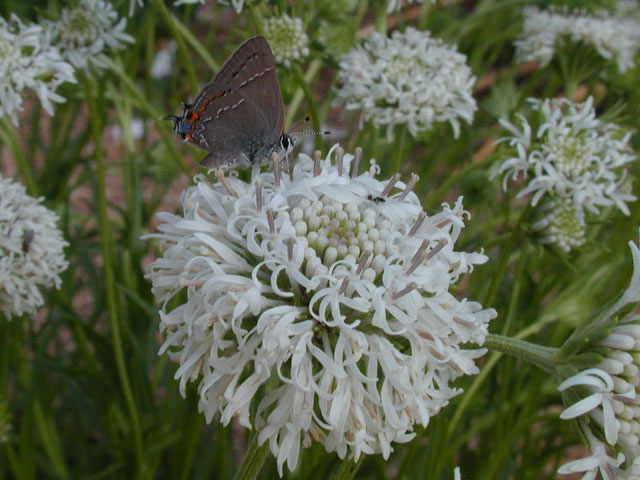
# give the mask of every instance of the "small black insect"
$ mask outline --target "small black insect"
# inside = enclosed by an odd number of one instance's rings
[[[386,202],[386,199],[382,197],[379,196],[373,197],[370,193],[367,198],[377,204],[383,203]]]
[[[24,234],[24,236],[22,244],[22,249],[24,253],[28,253],[30,246],[33,241],[35,234],[36,233],[32,230],[26,230]]]

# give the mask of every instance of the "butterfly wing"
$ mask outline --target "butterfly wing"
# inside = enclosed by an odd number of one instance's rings
[[[193,131],[190,136],[193,142],[211,153],[201,163],[206,166],[215,167],[238,163],[254,164],[264,162],[279,140],[284,128],[284,107],[276,70],[275,60],[268,43],[264,37],[256,36],[242,43],[225,63],[212,82],[205,86],[185,116],[186,120],[195,117]]]

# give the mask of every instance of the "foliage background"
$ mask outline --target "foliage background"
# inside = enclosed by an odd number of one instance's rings
[[[467,296],[499,311],[489,330],[549,346],[560,346],[574,328],[627,284],[631,269],[627,241],[636,239],[640,204],[632,203],[629,218],[611,209],[588,233],[588,243],[569,257],[539,245],[526,226],[532,211],[488,175],[505,156],[492,145],[503,133],[496,118],[513,115],[530,96],[594,97],[601,117],[637,129],[640,110],[639,68],[620,74],[612,63],[566,50],[546,68],[516,63],[513,42],[522,29],[521,7],[542,2],[483,0],[409,4],[399,13],[387,14],[385,1],[248,2],[241,14],[209,0],[204,8],[148,0],[130,19],[126,31],[137,39],[133,46],[108,56],[109,69],[98,73],[87,71],[77,85],[65,85],[60,91],[67,99],[52,119],[32,100],[15,130],[5,118],[0,121],[0,173],[21,177],[32,195],[45,196],[45,204],[60,214],[71,267],[64,273],[62,289],[49,292],[47,307],[36,317],[0,321],[0,392],[6,398],[12,426],[8,441],[0,447],[0,479],[87,478],[232,479],[243,457],[248,434],[238,426],[205,425],[192,389],[183,400],[172,377],[177,367],[159,352],[158,314],[143,268],[156,253],[140,236],[155,229],[154,211],[176,209],[179,192],[188,185],[204,153],[181,142],[161,116],[178,113],[180,102],[192,97],[240,42],[261,30],[262,18],[285,12],[303,18],[310,40],[311,57],[290,70],[278,69],[290,125],[313,112],[315,125],[335,132],[330,138],[316,137],[310,141],[325,150],[338,139],[349,152],[361,145],[366,159],[377,158],[385,177],[397,171],[421,175],[416,191],[429,213],[461,194],[472,217],[458,247],[469,252],[483,247],[491,260],[461,282],[457,297]],[[556,389],[558,380],[526,363],[490,351],[481,363],[481,374],[456,382],[464,391],[408,444],[398,445],[388,461],[377,455],[364,459],[356,478],[451,478],[453,467],[460,465],[463,479],[554,478],[558,465],[582,454],[576,430],[557,417],[563,407]],[[386,141],[384,131],[368,127],[359,132],[357,116],[331,107],[338,58],[369,31],[403,28],[409,25],[429,30],[464,53],[478,81],[474,92],[479,106],[473,125],[463,127],[460,138],[454,139],[449,125],[440,125],[417,140],[397,128],[394,142]],[[342,462],[316,445],[304,452],[296,472],[285,472],[285,478],[327,478]],[[5,0],[0,6],[0,14],[33,20],[54,15],[65,2]],[[150,64],[159,46],[174,37],[179,45],[174,75],[160,82],[149,77]],[[129,130],[135,117],[145,121],[143,139],[134,141]],[[274,459],[268,458],[261,477],[277,477]],[[612,3],[593,1],[572,4],[597,9]],[[114,2],[123,16],[129,9],[129,1]],[[112,135],[115,125],[123,131],[121,139]],[[640,138],[635,132],[632,142],[637,152]],[[319,39],[331,37],[329,49]]]

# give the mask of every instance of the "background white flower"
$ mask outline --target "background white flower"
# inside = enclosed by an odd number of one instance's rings
[[[569,11],[565,9],[540,10],[535,7],[525,7],[523,11],[524,21],[523,32],[515,43],[518,57],[523,61],[537,60],[544,66],[550,62],[561,39],[566,39],[575,42],[581,42],[592,47],[605,59],[615,59],[621,73],[634,66],[634,57],[640,46],[640,21],[629,14],[625,6],[612,15],[603,9],[593,14],[589,14],[582,10]]]
[[[536,132],[525,117],[520,115],[521,128],[504,119],[499,122],[513,134],[500,140],[516,150],[516,155],[508,158],[501,166],[498,173],[504,175],[504,187],[506,191],[508,179],[531,175],[529,182],[519,193],[518,197],[533,193],[531,204],[535,206],[546,194],[559,198],[571,199],[579,212],[587,210],[597,214],[601,206],[616,205],[625,215],[630,214],[626,202],[635,201],[636,197],[628,192],[625,186],[626,172],[625,165],[637,159],[629,144],[631,135],[624,132],[615,125],[604,123],[597,119],[591,96],[584,103],[574,103],[567,99],[530,99],[533,109],[539,112],[541,120]]]
[[[299,155],[291,178],[278,172],[258,174],[250,185],[233,176],[213,185],[203,178],[182,194],[183,215],[161,214],[160,233],[147,236],[161,240],[164,255],[150,264],[148,278],[152,279],[154,296],[162,303],[161,329],[167,337],[161,349],[180,364],[176,374],[183,395],[188,381],[198,381],[199,408],[210,422],[217,413],[225,425],[235,416],[247,427],[251,426],[249,407],[260,386],[268,390],[258,406],[256,421],[260,444],[268,441],[281,473],[284,462],[294,470],[300,448],[316,441],[343,457],[380,452],[387,458],[394,442],[410,441],[414,424],[424,425],[460,391],[450,385],[454,378],[478,372],[475,362],[486,350],[462,348],[467,341],[482,344],[495,311],[472,301],[456,299],[448,290],[460,277],[488,259],[483,254],[456,252],[453,247],[465,223],[461,200],[432,216],[425,215],[413,190],[417,176],[404,185],[397,176],[382,182],[375,178],[376,166],[358,176],[359,154],[354,157],[334,148],[325,160]],[[186,289],[187,302],[169,310],[170,301]]]
[[[547,201],[541,207],[541,211],[542,217],[531,226],[532,230],[538,233],[540,243],[555,245],[564,251],[568,253],[572,250],[583,245],[586,240],[586,226],[583,213],[576,206],[572,199],[562,198]]]
[[[31,89],[36,93],[43,107],[49,114],[53,115],[53,102],[65,102],[65,98],[55,92],[58,86],[65,82],[75,82],[72,66],[63,60],[58,49],[49,44],[47,35],[39,25],[25,25],[15,15],[8,21],[0,17],[0,117],[7,115],[16,126],[18,125],[18,112],[21,108],[23,100],[22,93],[23,89]]]
[[[49,21],[45,22],[45,27],[52,32],[54,44],[59,47],[65,59],[79,69],[86,69],[90,64],[103,68],[107,65],[98,57],[105,49],[109,48],[118,50],[125,48],[126,44],[134,43],[134,38],[124,32],[126,25],[126,18],[120,18],[117,12],[110,3],[104,0],[80,0],[75,6],[64,8],[59,19],[55,22]]]
[[[309,55],[308,42],[308,38],[305,32],[303,23],[300,18],[290,18],[287,14],[280,17],[271,17],[264,20],[264,34],[270,45],[277,63],[289,68],[292,62],[305,58]]]
[[[429,33],[407,28],[405,32],[395,31],[390,39],[376,32],[370,35],[363,44],[345,55],[340,63],[338,80],[341,85],[337,92],[337,104],[343,105],[349,110],[361,110],[361,120],[370,121],[377,126],[387,125],[387,135],[391,138],[393,126],[406,124],[413,136],[432,128],[434,122],[449,121],[457,138],[460,128],[460,120],[471,123],[477,106],[472,94],[475,78],[466,62],[466,56],[457,52],[456,48],[445,45],[441,40],[431,37]]]
[[[598,321],[599,328],[604,328],[608,334],[604,339],[594,342],[593,348],[603,359],[600,363],[581,371],[567,379],[559,385],[558,390],[562,391],[582,385],[581,399],[566,409],[561,415],[562,419],[580,418],[578,424],[587,438],[593,438],[592,428],[600,428],[600,435],[607,443],[589,441],[595,457],[606,460],[606,446],[624,453],[618,457],[615,467],[620,467],[622,459],[626,459],[619,478],[633,478],[632,472],[636,470],[640,456],[640,398],[637,393],[638,381],[640,374],[640,315],[631,314],[621,318],[617,318],[620,311],[624,308],[640,301],[640,251],[633,242],[629,242],[632,253],[634,267],[631,283],[619,300],[608,309]],[[559,471],[563,473],[570,473],[568,467],[576,462],[572,462]],[[586,414],[592,420],[590,428],[583,419]],[[591,329],[589,334],[598,339],[598,331]],[[587,457],[581,465],[590,464],[592,457]],[[618,478],[612,474],[605,478]]]
[[[61,282],[60,275],[68,266],[63,250],[66,245],[61,232],[56,225],[58,217],[55,213],[41,205],[39,200],[29,196],[22,185],[0,176],[0,309],[7,319],[14,315],[19,316],[25,313],[33,313],[44,303],[41,288],[59,287]]]

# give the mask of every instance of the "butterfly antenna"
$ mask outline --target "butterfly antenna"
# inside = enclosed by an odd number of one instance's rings
[[[327,130],[328,131],[309,131],[293,132],[292,135],[300,136],[303,135],[327,135],[331,134],[331,132]]]
[[[288,134],[291,135],[327,135],[331,133],[330,131],[297,131],[300,127],[312,120],[312,116],[307,116],[301,121],[296,124],[289,130]]]

